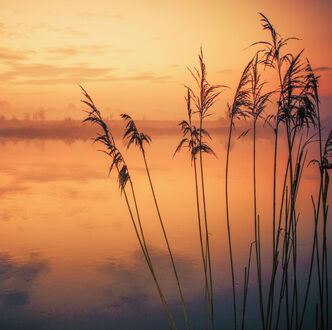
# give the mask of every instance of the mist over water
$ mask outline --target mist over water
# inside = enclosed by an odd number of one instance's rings
[[[108,160],[90,140],[69,139],[21,138],[1,138],[0,191],[1,200],[0,209],[1,238],[0,257],[0,305],[4,312],[0,314],[0,329],[168,329],[156,289],[141,252],[114,174],[108,175]],[[181,134],[150,134],[154,141],[146,151],[156,192],[182,285],[192,329],[203,328],[204,278],[200,253],[195,202],[193,169],[188,154],[184,151],[172,158]],[[232,298],[225,209],[225,174],[226,136],[220,132],[213,135],[212,146],[218,157],[207,156],[205,170],[208,220],[212,251],[212,260],[215,294],[216,328],[232,328]],[[237,295],[240,302],[243,290],[244,268],[247,264],[250,244],[254,240],[252,174],[252,140],[250,134],[239,140],[234,139],[231,155],[229,178],[230,217],[233,239]],[[143,160],[137,150],[126,150],[120,141],[135,187],[145,233],[157,274],[180,329],[184,327],[182,312],[174,279],[145,172]],[[264,290],[267,290],[272,260],[272,229],[273,141],[270,135],[261,133],[257,142],[257,203],[261,226],[263,277]],[[316,197],[319,183],[319,171],[313,165],[305,168],[298,198],[297,211],[300,215],[298,227],[298,266],[300,299],[304,288],[312,245],[313,213],[311,194]],[[256,271],[253,266],[250,282],[246,319],[249,329],[259,327],[260,322],[257,301]],[[280,160],[283,165],[287,159],[285,144],[281,143]],[[304,328],[311,329],[315,318],[308,313]],[[279,177],[277,185],[280,190],[282,183]],[[284,169],[279,167],[278,172],[283,173]],[[329,223],[328,236],[332,231]]]

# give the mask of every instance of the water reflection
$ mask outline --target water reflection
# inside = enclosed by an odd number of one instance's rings
[[[137,250],[126,256],[125,261],[110,259],[105,264],[98,268],[98,270],[108,275],[109,283],[109,287],[104,289],[106,294],[112,299],[119,297],[119,301],[126,300],[129,296],[136,297],[144,297],[144,303],[151,305],[159,304],[159,298],[156,294],[156,289],[141,251]],[[151,257],[157,276],[162,288],[168,288],[164,295],[176,303],[177,297],[177,289],[175,285],[171,268],[171,264],[167,252],[159,249],[148,247],[151,252]],[[201,277],[200,266],[191,260],[183,256],[182,258],[178,256],[175,261],[178,269],[179,274],[183,279],[183,286],[184,290],[187,294],[188,300],[196,296],[201,295],[200,289],[202,289],[199,284],[203,277]],[[128,298],[128,302],[132,301]]]
[[[8,255],[1,254],[0,257],[0,302],[3,308],[22,307],[30,303],[29,290],[31,288],[32,282],[36,281],[41,272],[48,270],[47,263],[35,257],[25,262],[21,263],[15,261]]]
[[[31,305],[33,293],[41,274],[48,272],[50,268],[47,262],[39,257],[38,254],[31,254],[28,260],[21,261],[16,259],[8,254],[0,254],[0,303],[2,311],[0,315],[0,329],[17,329],[25,326],[29,326],[31,315],[30,316],[29,306]]]
[[[107,177],[108,167],[107,160],[90,141],[77,140],[69,145],[59,140],[21,140],[14,143],[10,140],[0,146],[3,159],[0,165],[0,225],[2,250],[9,253],[0,255],[0,304],[4,311],[0,317],[0,329],[168,329],[156,289],[137,243],[125,203],[118,190],[118,184],[113,176]],[[155,139],[147,154],[156,191],[177,266],[193,330],[202,328],[204,298],[202,266],[200,256],[192,172],[189,156],[184,153],[171,160],[179,139],[177,135],[161,135]],[[213,147],[219,158],[207,159],[206,183],[216,298],[216,325],[227,329],[231,327],[232,315],[231,285],[224,200],[225,140],[221,134],[214,137]],[[230,208],[233,233],[236,278],[239,300],[242,296],[244,267],[247,263],[250,244],[253,240],[252,204],[251,138],[234,140],[231,158],[230,181]],[[130,150],[125,153],[131,169],[148,244],[151,248],[153,263],[174,315],[182,328],[182,312],[173,275],[144,171],[144,165],[137,151]],[[272,142],[268,133],[257,141],[258,206],[261,219],[263,272],[271,265],[271,214],[273,151]],[[304,170],[298,206],[301,214],[299,225],[299,255],[304,261],[299,263],[299,272],[305,276],[312,242],[313,214],[310,195],[317,193],[318,171],[312,166]],[[257,299],[253,275],[246,318],[253,329],[260,322],[255,303]],[[268,275],[265,271],[264,282],[268,281]],[[30,251],[41,251],[39,256]],[[285,160],[286,155],[281,153],[280,158]]]

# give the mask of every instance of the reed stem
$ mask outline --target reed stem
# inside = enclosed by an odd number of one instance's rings
[[[234,326],[234,330],[238,329],[237,328],[236,304],[235,278],[234,274],[233,257],[232,250],[231,233],[229,215],[229,211],[228,190],[228,177],[229,163],[230,147],[232,134],[233,120],[232,118],[231,118],[229,130],[228,141],[227,149],[226,162],[225,186],[226,212],[227,228],[228,234],[229,252],[231,268],[232,283],[233,303],[233,312]]]

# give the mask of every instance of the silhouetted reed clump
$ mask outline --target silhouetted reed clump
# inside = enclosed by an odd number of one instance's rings
[[[252,266],[256,269],[258,308],[261,329],[302,329],[305,325],[305,316],[314,317],[316,329],[329,329],[328,263],[327,238],[329,171],[332,167],[330,160],[332,156],[332,129],[324,141],[322,131],[317,77],[311,67],[309,60],[304,58],[304,50],[294,55],[287,50],[288,42],[298,40],[294,37],[283,38],[275,29],[267,17],[260,13],[262,26],[269,34],[269,41],[254,42],[251,47],[260,47],[243,71],[232,102],[227,107],[229,125],[225,172],[225,193],[226,213],[223,219],[226,223],[232,285],[233,319],[233,329],[245,329],[248,291],[254,289],[249,284]],[[216,155],[208,143],[211,138],[205,127],[205,119],[210,115],[216,100],[225,85],[211,85],[207,80],[207,72],[201,48],[198,56],[199,67],[189,71],[197,85],[197,89],[186,86],[186,106],[187,118],[179,123],[183,136],[176,149],[174,155],[184,147],[188,149],[192,163],[199,240],[204,276],[204,295],[202,328],[215,328],[214,280],[209,233],[204,160],[206,154]],[[251,122],[250,128],[242,133],[240,137],[252,132],[252,169],[253,173],[252,196],[254,238],[248,249],[249,257],[244,269],[243,291],[237,293],[236,284],[240,275],[235,273],[230,211],[229,170],[233,132],[238,120],[247,120]],[[96,124],[103,132],[94,139],[105,146],[104,152],[110,157],[110,171],[115,170],[118,176],[119,187],[125,199],[137,238],[161,300],[170,329],[177,328],[173,317],[160,286],[152,264],[144,233],[132,180],[126,163],[107,125],[87,92],[82,88],[85,98],[84,102],[89,108],[85,121]],[[272,233],[271,256],[272,264],[269,270],[267,285],[262,281],[263,271],[268,265],[262,265],[261,250],[260,216],[257,204],[257,183],[256,157],[257,125],[259,121],[265,124],[265,129],[271,129],[274,137],[273,182],[270,219],[265,218],[264,222],[270,224]],[[304,168],[309,165],[316,166],[321,177],[317,196],[312,196],[313,216],[312,249],[307,274],[299,276],[298,266],[299,262],[298,226],[300,215],[297,200]],[[170,259],[182,307],[187,330],[190,323],[171,246],[166,233],[166,223],[161,215],[148,164],[145,147],[152,141],[149,136],[139,131],[131,115],[121,114],[126,123],[123,139],[127,141],[127,147],[134,145],[138,147],[142,155],[148,180],[157,214]],[[287,159],[284,165],[278,156],[281,131],[286,135]],[[278,86],[273,91],[266,82],[266,72],[273,73]],[[319,145],[319,154],[316,159],[308,160],[308,153],[312,145]],[[309,298],[318,299],[315,303],[308,307]],[[313,279],[317,280],[317,288],[312,285]],[[309,292],[317,289],[316,293]]]

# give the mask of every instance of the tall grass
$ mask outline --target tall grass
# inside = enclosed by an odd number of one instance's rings
[[[276,31],[268,19],[260,13],[263,29],[269,31],[271,36],[271,42],[261,41],[253,44],[265,46],[261,52],[263,65],[276,69],[280,88],[274,92],[279,94],[276,114],[268,117],[269,122],[274,120],[275,145],[274,162],[273,205],[273,262],[266,313],[266,328],[271,329],[274,315],[276,323],[275,327],[278,328],[282,301],[285,297],[285,317],[288,328],[292,328],[294,322],[295,328],[299,328],[299,312],[297,266],[297,231],[298,217],[296,213],[296,201],[306,157],[306,149],[312,137],[307,138],[303,143],[303,129],[315,126],[318,123],[320,133],[320,119],[316,117],[319,110],[319,103],[317,91],[317,81],[312,72],[304,63],[302,59],[303,51],[296,55],[286,52],[282,53],[289,40],[298,38],[291,38],[283,39]],[[278,135],[281,125],[285,128],[288,151],[288,158],[282,191],[278,226],[276,226],[276,195]],[[282,250],[282,272],[277,312],[273,314],[274,296],[274,291],[278,269],[280,252],[279,247],[282,231],[284,235]],[[298,143],[297,157],[295,163],[293,153],[295,143]],[[290,264],[292,268],[293,283],[291,287],[289,280]],[[317,247],[316,233],[313,245]],[[284,218],[284,224],[282,227],[282,218]],[[311,262],[310,271],[312,266]]]
[[[231,143],[233,128],[235,125],[234,121],[237,119],[240,119],[247,116],[247,109],[250,105],[250,89],[249,85],[250,81],[250,70],[252,63],[252,59],[247,65],[244,70],[240,79],[240,81],[236,91],[232,105],[228,105],[228,112],[230,123],[229,128],[227,150],[226,158],[225,181],[225,191],[226,211],[227,231],[228,235],[229,251],[231,269],[232,283],[233,305],[233,311],[234,329],[238,328],[237,327],[236,294],[235,285],[235,277],[233,261],[232,245],[231,234],[231,230],[229,212],[229,201],[228,184],[229,162]],[[244,303],[243,310],[245,310],[245,297],[243,300]],[[247,274],[245,277],[245,282],[247,282]],[[248,274],[250,269],[248,265]],[[245,294],[247,289],[244,289]],[[250,259],[249,262],[250,265]]]
[[[199,69],[195,68],[189,71],[196,82],[198,89],[197,95],[192,88],[187,87],[187,105],[188,121],[184,120],[180,124],[184,136],[177,148],[175,154],[179,151],[183,145],[187,145],[191,154],[191,158],[194,164],[195,186],[199,233],[205,281],[206,296],[208,303],[211,328],[214,329],[213,295],[213,281],[210,246],[205,189],[204,177],[203,154],[206,153],[216,155],[203,138],[210,136],[204,127],[204,120],[211,115],[210,110],[221,91],[224,86],[220,85],[211,85],[207,80],[207,72],[203,57],[202,47],[198,56],[199,62]],[[193,111],[191,108],[191,99],[195,106],[198,117],[199,127],[194,126],[192,122]],[[203,214],[205,235],[205,243],[204,240],[202,227],[201,210],[203,210]],[[201,179],[201,198],[199,198],[199,192],[198,175]],[[197,168],[197,154],[199,162],[199,171]],[[185,137],[189,134],[189,138]]]
[[[261,82],[261,78],[258,67],[258,53],[251,64],[250,77],[250,103],[248,107],[248,113],[252,119],[253,124],[252,128],[253,134],[253,191],[254,217],[255,239],[256,262],[259,294],[259,302],[262,326],[262,329],[265,329],[264,303],[263,299],[262,284],[261,247],[260,236],[260,230],[259,217],[257,211],[257,195],[256,172],[256,131],[257,121],[261,118],[270,96],[272,92],[264,92],[264,87],[265,83]]]
[[[128,139],[127,149],[132,143],[139,147],[144,161],[145,168],[148,178],[155,206],[160,223],[167,248],[171,262],[175,277],[180,297],[181,302],[183,309],[186,326],[187,329],[189,329],[188,317],[181,287],[177,270],[175,264],[174,259],[166,232],[163,220],[162,219],[158,204],[151,177],[149,169],[147,162],[145,149],[144,147],[144,143],[148,144],[153,140],[147,135],[139,132],[134,121],[129,114],[121,114],[121,118],[127,122],[126,126],[126,130],[123,137]]]
[[[198,181],[197,164],[197,158],[199,138],[199,130],[193,124],[192,120],[192,116],[193,112],[191,106],[191,96],[192,92],[190,88],[187,87],[187,95],[186,100],[188,120],[182,120],[179,124],[183,133],[183,137],[176,149],[173,156],[180,151],[182,147],[187,147],[191,156],[191,160],[193,164],[194,172],[195,187],[196,205],[200,246],[201,255],[203,264],[204,276],[205,299],[204,316],[204,328],[206,328],[206,303],[209,307],[211,326],[213,329],[213,319],[211,316],[212,309],[211,306],[211,300],[209,284],[208,279],[208,271],[207,266],[205,249],[203,237],[203,232],[201,216],[201,209],[200,202]],[[207,146],[207,151],[209,150]],[[210,152],[212,153],[212,149]]]
[[[232,103],[227,105],[229,124],[226,154],[225,183],[226,224],[232,289],[233,329],[246,328],[246,311],[248,292],[257,284],[258,294],[257,310],[260,316],[260,329],[301,329],[305,324],[313,278],[316,274],[318,285],[316,311],[316,328],[329,329],[328,253],[327,236],[329,175],[328,170],[332,168],[330,161],[332,154],[332,129],[325,141],[321,122],[318,89],[318,78],[314,73],[308,60],[304,58],[304,51],[293,54],[287,49],[288,42],[297,38],[282,38],[267,17],[259,13],[263,29],[269,33],[270,41],[257,41],[251,45],[260,48],[244,69],[236,89]],[[216,155],[207,142],[211,138],[205,127],[205,119],[211,115],[213,106],[225,85],[211,85],[207,80],[207,72],[202,49],[198,55],[199,67],[189,71],[196,83],[196,88],[186,87],[186,106],[187,118],[179,123],[183,135],[175,151],[174,155],[184,147],[188,148],[194,173],[195,210],[197,214],[197,223],[204,278],[204,328],[215,328],[215,297],[213,264],[210,241],[208,203],[205,178],[206,171],[205,154]],[[235,271],[230,210],[229,195],[231,145],[235,121],[249,118],[252,135],[252,197],[254,241],[250,244],[248,261],[244,269],[242,303],[236,290],[237,275]],[[120,189],[124,196],[140,247],[157,288],[170,329],[177,327],[160,286],[153,267],[143,229],[134,188],[127,166],[122,155],[116,146],[112,135],[90,97],[83,88],[84,102],[90,109],[86,120],[98,125],[103,133],[94,140],[106,145],[106,153],[111,159],[110,171],[116,168]],[[313,218],[312,247],[309,264],[306,270],[307,278],[299,275],[299,233],[300,215],[298,199],[304,169],[311,163],[316,164],[320,174],[320,184],[317,197],[311,196],[313,208]],[[260,174],[257,170],[257,143],[259,122],[265,123],[265,129],[272,129],[274,133],[272,186],[271,217],[262,218],[259,213],[257,180]],[[161,215],[146,156],[145,145],[151,142],[150,137],[138,130],[132,117],[124,113],[122,117],[126,122],[125,138],[128,147],[133,144],[137,145],[142,155],[155,207],[166,244],[177,286],[187,330],[190,323],[170,243],[166,233],[166,223]],[[271,266],[263,265],[261,233],[260,229],[262,221],[269,223],[272,233]],[[279,154],[281,134],[285,135],[288,159],[282,164]],[[274,91],[266,81],[266,71],[273,74],[278,87]],[[319,143],[319,156],[313,160],[308,159],[309,152]],[[257,283],[250,282],[250,271],[256,262]],[[271,273],[266,284],[263,280],[267,269]],[[242,304],[241,323],[238,315],[238,308]],[[131,195],[131,204],[127,194],[127,189]],[[248,129],[242,135],[247,135]]]
[[[203,214],[205,230],[205,236],[206,240],[205,245],[205,258],[206,268],[209,279],[208,295],[210,299],[209,303],[211,324],[212,329],[214,328],[213,299],[213,280],[211,260],[211,255],[209,235],[207,215],[207,205],[205,191],[204,174],[203,157],[203,153],[214,153],[210,147],[206,143],[203,139],[203,136],[210,136],[204,128],[204,121],[210,114],[210,109],[213,105],[216,99],[220,93],[220,89],[226,86],[216,85],[210,85],[207,80],[207,73],[206,66],[203,59],[203,52],[201,47],[199,57],[199,69],[194,68],[194,71],[188,69],[198,85],[198,92],[196,95],[191,89],[191,92],[199,118],[198,141],[195,152],[199,154],[199,165],[201,181],[201,189],[203,210]]]
[[[278,253],[281,229],[281,219],[286,186],[284,183],[284,188],[282,192],[279,222],[276,228],[276,202],[277,170],[278,143],[279,139],[280,116],[281,110],[285,107],[284,102],[285,91],[282,77],[284,68],[290,61],[290,55],[288,52],[282,53],[283,49],[287,46],[288,41],[297,39],[298,38],[291,37],[284,39],[275,29],[266,16],[259,12],[263,29],[268,31],[271,37],[271,41],[259,41],[254,43],[253,45],[263,45],[265,49],[261,50],[262,56],[262,64],[266,67],[270,67],[276,70],[279,89],[275,92],[279,93],[276,114],[269,115],[267,119],[270,121],[273,120],[276,125],[272,125],[275,136],[274,150],[273,175],[273,201],[272,238],[272,248],[273,264],[268,297],[266,316],[266,327],[270,329],[272,320],[272,313],[274,301],[274,293],[275,283],[278,267]]]
[[[162,291],[153,266],[151,260],[149,250],[146,241],[140,217],[133,184],[131,179],[127,165],[121,152],[117,147],[113,136],[106,123],[103,119],[100,112],[89,95],[82,86],[81,88],[86,99],[81,101],[91,109],[86,111],[87,115],[83,122],[90,122],[98,126],[102,132],[93,141],[103,144],[106,150],[102,150],[111,158],[111,164],[109,170],[109,174],[115,167],[117,171],[118,177],[119,187],[125,198],[126,203],[135,232],[137,238],[145,259],[154,281],[158,291],[170,329],[177,329],[172,313],[170,311],[164,295]],[[132,194],[137,218],[135,219],[126,190],[126,188],[128,181],[130,186],[129,190]]]

